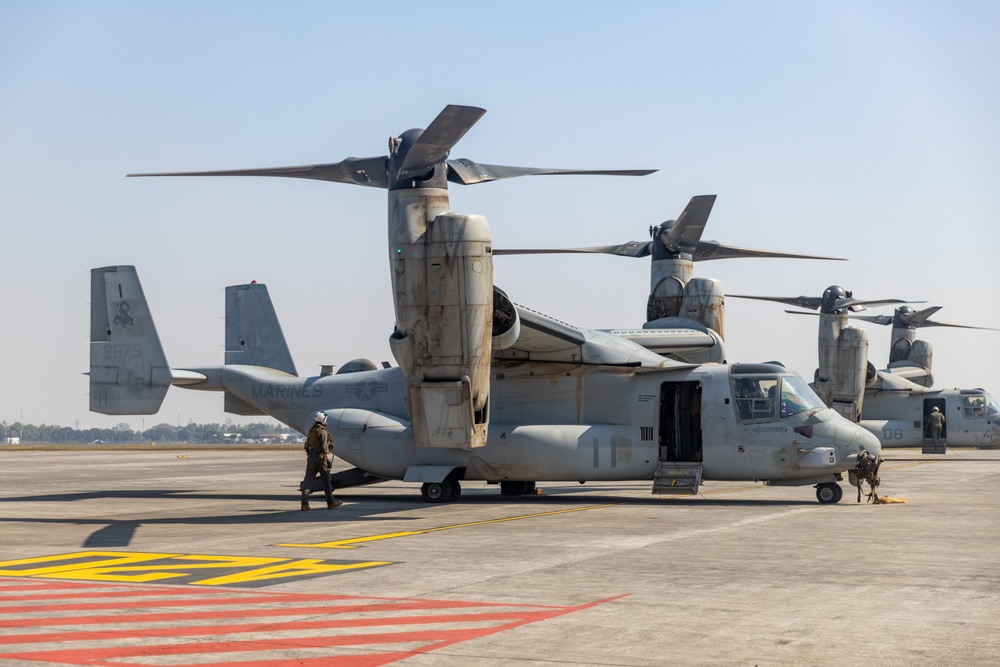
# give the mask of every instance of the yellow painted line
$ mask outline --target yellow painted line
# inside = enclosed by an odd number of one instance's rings
[[[145,583],[183,579],[185,583],[199,585],[237,585],[297,577],[332,574],[392,564],[386,561],[374,561],[347,563],[337,563],[315,559],[294,559],[279,557],[251,557],[161,553],[84,551],[74,553],[4,561],[0,562],[0,576],[11,577],[49,578],[112,582]],[[204,570],[217,570],[211,574]]]
[[[887,466],[884,464],[880,467],[880,471],[885,470],[894,470],[919,466],[929,464],[936,463],[940,461],[934,459],[929,460],[912,462],[899,465],[895,465]]]
[[[616,506],[610,504],[560,510],[524,515],[430,528],[421,530],[400,532],[353,538],[328,542],[308,544],[290,543],[274,545],[281,547],[296,547],[319,548],[349,549],[365,543],[395,538],[415,536],[440,531],[478,526],[503,522],[542,517]]]

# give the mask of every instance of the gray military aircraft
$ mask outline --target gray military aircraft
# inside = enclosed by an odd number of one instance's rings
[[[490,360],[491,351],[504,343],[492,333],[493,298],[492,241],[486,218],[449,211],[448,182],[469,185],[520,176],[554,174],[643,176],[656,170],[574,170],[503,166],[477,163],[468,159],[447,159],[452,148],[485,113],[485,109],[450,104],[424,129],[411,129],[389,140],[389,156],[346,159],[336,163],[274,168],[218,171],[133,174],[129,176],[269,176],[310,179],[388,189],[388,236],[396,325],[389,344],[406,382],[412,436],[419,447],[484,447],[489,423]],[[238,414],[256,414],[248,404],[246,413],[239,412],[235,398],[229,407]]]
[[[458,494],[460,479],[496,481],[511,494],[525,491],[538,480],[658,479],[653,489],[696,489],[700,479],[754,479],[779,484],[815,484],[820,501],[835,502],[841,495],[836,479],[854,466],[862,449],[877,453],[877,441],[851,423],[835,418],[798,377],[779,366],[699,364],[706,353],[722,358],[720,337],[707,328],[663,327],[638,342],[614,333],[580,329],[516,305],[492,284],[492,243],[485,217],[449,212],[447,182],[469,184],[533,174],[645,175],[649,170],[619,171],[503,167],[447,158],[451,149],[485,111],[473,107],[447,106],[425,130],[413,129],[389,140],[390,155],[287,168],[140,175],[246,175],[309,178],[388,189],[389,247],[396,325],[389,342],[399,368],[378,369],[360,360],[335,375],[298,379],[263,287],[233,287],[227,301],[227,357],[225,366],[208,369],[169,369],[159,347],[134,269],[113,267],[95,270],[92,321],[91,409],[110,414],[154,413],[170,384],[225,391],[227,411],[237,414],[269,414],[304,432],[316,410],[326,410],[343,458],[358,467],[351,480],[373,476],[421,482],[425,499],[445,501]]]
[[[927,453],[937,453],[947,446],[983,447],[1000,445],[1000,404],[983,389],[932,389],[932,344],[915,338],[915,329],[922,326],[945,326],[976,329],[986,328],[939,323],[928,319],[941,308],[934,307],[916,311],[908,306],[898,306],[893,316],[853,314],[872,306],[907,303],[897,299],[859,300],[841,286],[831,286],[819,297],[765,297],[729,294],[733,297],[773,301],[819,311],[819,364],[813,385],[825,404],[858,423],[878,437],[883,447],[923,447]],[[868,332],[848,324],[849,317],[884,325],[893,324],[893,341],[888,367],[878,371],[868,360]],[[946,418],[938,450],[934,449],[927,417],[936,407]],[[813,312],[785,311],[792,314],[817,315]]]
[[[169,386],[225,392],[226,408],[269,415],[304,433],[317,411],[324,411],[340,457],[355,467],[335,477],[338,488],[391,479],[422,483],[421,494],[428,503],[457,500],[463,480],[498,482],[503,495],[532,493],[537,481],[652,480],[653,493],[696,493],[702,480],[752,480],[777,485],[814,485],[819,502],[834,503],[843,496],[838,480],[855,469],[861,457],[880,453],[878,439],[826,407],[801,377],[776,364],[691,364],[673,361],[627,339],[605,332],[578,328],[513,303],[500,289],[494,291],[496,338],[504,343],[492,351],[490,369],[491,421],[482,447],[455,447],[442,435],[443,446],[420,445],[414,433],[403,368],[379,368],[363,358],[346,364],[337,372],[299,378],[264,284],[254,283],[226,288],[225,364],[217,367],[169,367],[134,266],[109,266],[92,270],[90,387],[92,410],[106,414],[155,414]],[[691,347],[690,330],[678,335],[679,348]]]

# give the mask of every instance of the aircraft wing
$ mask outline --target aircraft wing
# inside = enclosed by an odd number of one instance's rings
[[[900,369],[884,369],[877,372],[877,376],[875,382],[867,386],[865,390],[867,392],[879,393],[884,392],[898,392],[916,394],[926,393],[932,390],[907,378],[905,374],[901,372],[895,372]]]
[[[505,249],[493,248],[493,255],[559,254],[579,253],[600,254],[605,254],[639,258],[649,256],[651,245],[650,241],[631,241],[623,244],[573,248],[523,249]]]
[[[714,347],[717,343],[716,339],[707,332],[693,329],[675,328],[677,329],[644,329],[610,330],[609,333],[625,338],[659,354],[680,353],[705,350]]]
[[[896,362],[890,363],[888,367],[879,372],[886,374],[905,379],[920,385],[929,386],[932,382],[932,377],[930,371],[925,368],[904,360]]]
[[[494,351],[493,362],[521,361],[658,368],[690,365],[668,359],[627,338],[609,332],[579,328],[520,305],[514,304],[518,316],[520,329],[516,341],[504,349]]]

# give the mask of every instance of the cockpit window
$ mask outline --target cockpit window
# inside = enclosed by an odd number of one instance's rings
[[[773,376],[761,376],[745,377],[733,377],[732,384],[738,418],[742,421],[763,421],[777,419],[777,400],[778,378]]]
[[[1000,416],[1000,407],[992,396],[985,394],[980,395],[963,395],[961,398],[965,417],[970,418],[979,418]]]
[[[810,409],[826,407],[821,400],[801,377],[793,376],[784,376],[782,380],[780,411],[780,417],[787,417]]]

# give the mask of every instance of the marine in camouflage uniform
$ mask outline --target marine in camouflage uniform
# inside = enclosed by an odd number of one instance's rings
[[[933,407],[931,412],[927,417],[928,422],[935,446],[938,446],[945,422],[944,416],[937,407]]]
[[[318,412],[315,417],[315,421],[307,436],[304,448],[307,454],[307,465],[305,474],[301,487],[301,510],[305,511],[311,509],[308,500],[308,496],[311,490],[312,484],[317,474],[321,476],[328,509],[333,509],[343,504],[343,502],[334,500],[332,488],[330,468],[332,464],[333,450],[333,444],[331,436],[325,427],[326,421],[326,413]]]

